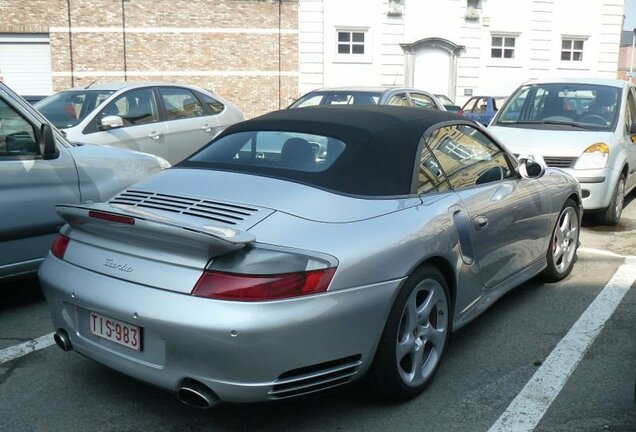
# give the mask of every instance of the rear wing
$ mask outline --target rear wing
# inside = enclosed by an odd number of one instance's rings
[[[128,232],[146,237],[159,236],[208,244],[216,256],[240,249],[257,240],[253,234],[226,226],[205,224],[197,225],[175,220],[137,207],[123,204],[93,203],[95,204],[65,205],[57,205],[56,209],[59,215],[72,227],[81,229],[85,224],[102,224],[124,229]]]

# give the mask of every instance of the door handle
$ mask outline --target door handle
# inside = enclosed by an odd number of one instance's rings
[[[487,227],[489,222],[487,217],[485,216],[481,215],[474,218],[474,226],[477,231],[485,229]]]
[[[201,129],[207,132],[211,132],[212,128],[213,127],[208,124],[206,124],[202,126]]]
[[[157,140],[161,137],[161,133],[157,131],[151,131],[148,136],[153,139],[156,140]]]

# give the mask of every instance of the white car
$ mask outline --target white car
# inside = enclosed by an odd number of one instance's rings
[[[70,143],[34,108],[0,82],[0,282],[17,277],[32,275],[38,268],[63,223],[55,208],[57,204],[82,204],[105,200],[131,185],[170,166],[168,162],[159,157],[143,153],[122,149],[92,146],[77,146]]]
[[[226,100],[205,90],[192,86],[168,83],[127,83],[98,84],[62,91],[39,102],[35,105],[72,142],[123,147],[160,156],[172,164],[176,164],[208,143],[229,125],[244,120],[243,114],[238,107]]]
[[[582,188],[583,206],[586,212],[597,213],[602,224],[614,225],[619,223],[623,207],[624,196],[636,187],[636,87],[627,81],[603,79],[561,79],[546,81],[531,81],[520,86],[507,101],[487,128],[517,155],[531,156],[550,167],[558,167],[577,178]]]

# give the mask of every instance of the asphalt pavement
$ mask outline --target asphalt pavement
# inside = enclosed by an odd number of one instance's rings
[[[514,407],[539,411],[534,430],[543,432],[636,431],[635,381],[636,377],[636,294],[632,281],[606,320],[594,327],[596,334],[559,387],[557,374],[564,362],[553,362],[554,354],[562,346],[566,356],[574,356],[574,350],[567,344],[580,320],[596,300],[625,282],[616,282],[621,274],[631,275],[633,266],[625,265],[627,257],[636,256],[636,202],[632,201],[626,207],[622,223],[616,227],[595,227],[586,217],[581,237],[582,244],[574,271],[562,282],[546,285],[534,279],[510,292],[477,319],[455,334],[434,381],[422,395],[406,403],[389,403],[373,395],[363,383],[316,396],[289,401],[243,405],[223,404],[211,410],[199,410],[179,404],[173,395],[115,372],[73,352],[65,353],[53,345],[6,361],[6,353],[52,331],[47,308],[36,280],[16,281],[0,289],[0,431],[155,431],[159,432],[184,431],[469,431],[515,430],[511,425],[497,430],[498,421],[509,425],[518,418]],[[529,383],[542,376],[555,393],[553,402],[542,387],[534,394]]]

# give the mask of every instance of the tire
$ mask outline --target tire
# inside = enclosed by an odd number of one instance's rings
[[[613,191],[609,206],[600,214],[600,224],[613,226],[619,223],[622,213],[624,201],[625,176],[621,174]]]
[[[572,269],[576,260],[576,252],[578,247],[580,230],[580,222],[579,207],[572,199],[568,199],[565,203],[559,215],[551,236],[546,258],[547,260],[547,266],[542,275],[542,279],[547,282],[556,282],[561,280],[568,276]]]
[[[447,282],[439,271],[434,267],[428,265],[418,269],[409,277],[399,293],[392,307],[383,331],[370,373],[372,382],[377,392],[390,399],[403,400],[411,398],[422,392],[431,382],[447,346],[451,327],[451,306]]]

